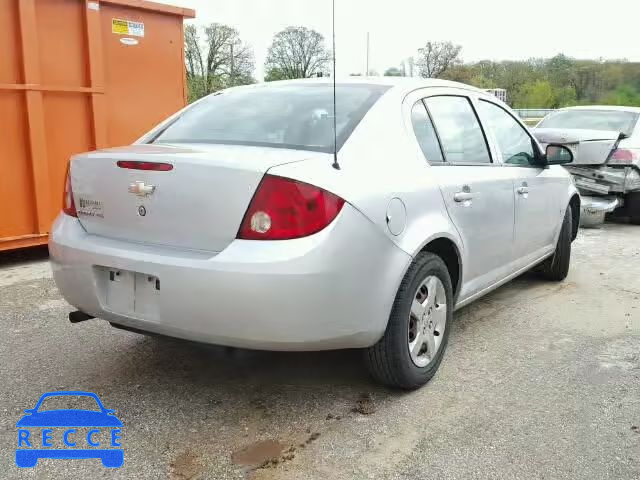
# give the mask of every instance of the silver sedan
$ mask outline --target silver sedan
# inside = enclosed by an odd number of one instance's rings
[[[337,82],[335,119],[332,85],[325,79],[278,82],[235,88],[212,94],[177,113],[130,146],[75,155],[70,161],[63,210],[52,228],[50,248],[55,280],[64,298],[79,310],[69,315],[72,321],[101,317],[116,327],[235,347],[280,350],[362,349],[372,376],[389,386],[417,389],[434,375],[446,349],[453,312],[534,266],[550,280],[566,278],[580,210],[580,198],[566,170],[556,165],[572,161],[572,152],[559,145],[548,145],[546,153],[506,105],[480,90],[460,84],[435,80],[364,78]]]

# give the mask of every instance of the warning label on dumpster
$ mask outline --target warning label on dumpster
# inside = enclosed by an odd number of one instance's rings
[[[116,34],[133,36],[144,37],[144,23],[114,18],[112,20],[112,33]]]

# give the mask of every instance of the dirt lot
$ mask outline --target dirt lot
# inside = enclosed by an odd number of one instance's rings
[[[65,316],[71,309],[57,294],[43,252],[0,256],[0,471],[3,478],[12,478],[333,479],[499,479],[640,479],[640,226],[609,225],[599,230],[583,230],[574,247],[574,260],[569,278],[562,284],[545,283],[528,274],[457,313],[442,369],[428,386],[414,393],[396,393],[374,385],[365,374],[357,351],[293,354],[230,350],[138,335],[113,329],[106,322],[94,320],[71,326]],[[123,422],[124,467],[116,470],[104,469],[98,460],[41,460],[35,469],[18,469],[13,462],[17,435],[15,424],[25,408],[31,408],[43,392],[62,389],[94,391]]]

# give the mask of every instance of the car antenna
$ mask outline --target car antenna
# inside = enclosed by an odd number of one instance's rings
[[[333,162],[332,167],[339,171],[340,167],[337,157],[337,126],[336,103],[336,63],[335,24],[335,0],[332,0],[332,48],[333,70],[332,80],[333,106],[333,148]]]

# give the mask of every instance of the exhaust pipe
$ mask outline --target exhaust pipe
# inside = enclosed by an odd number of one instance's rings
[[[95,318],[95,317],[81,311],[74,311],[69,313],[68,317],[70,322],[73,323],[77,323],[81,322]]]

